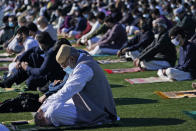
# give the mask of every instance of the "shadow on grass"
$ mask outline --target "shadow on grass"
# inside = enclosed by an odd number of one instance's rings
[[[125,87],[124,85],[116,84],[110,84],[111,88],[114,88]]]
[[[185,122],[185,120],[178,119],[174,118],[122,118],[119,123],[120,123],[119,125],[123,127],[141,126],[160,126],[175,125],[181,124]]]
[[[148,99],[136,98],[114,98],[116,105],[124,105],[139,104],[143,104],[156,103],[159,101],[157,100]]]
[[[122,127],[138,127],[142,126],[140,127],[147,126],[161,126],[176,125],[181,124],[185,122],[185,120],[178,119],[172,118],[122,118],[120,121],[113,124],[102,125],[90,127],[84,127],[80,128],[72,127],[59,127],[58,130],[77,130],[75,129],[79,130],[94,129],[105,128]],[[43,131],[54,131],[58,129],[56,128],[57,129],[52,128],[54,129],[38,129],[36,130]]]

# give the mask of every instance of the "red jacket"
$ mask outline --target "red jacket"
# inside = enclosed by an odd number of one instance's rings
[[[87,21],[87,25],[86,29],[79,34],[75,36],[76,39],[80,39],[81,37],[89,32],[90,32],[90,31],[92,27]]]

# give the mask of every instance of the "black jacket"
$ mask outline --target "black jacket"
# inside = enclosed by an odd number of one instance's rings
[[[53,47],[51,47],[48,51],[44,52],[44,56],[45,55],[43,60],[41,60],[40,55],[38,56],[40,60],[41,61],[36,61],[35,64],[31,65],[30,63],[29,66],[27,68],[27,74],[37,76],[46,76],[48,80],[52,81],[56,80],[60,80],[64,78],[65,73],[59,64],[57,63],[56,58],[57,51],[54,51]],[[37,51],[38,53],[40,49],[37,49],[40,47],[36,47],[31,50],[26,52],[29,52],[30,56],[33,54],[37,54]],[[23,56],[22,60],[20,57],[20,61],[24,61],[29,58],[29,55],[25,55],[27,56]],[[27,61],[28,63],[30,62],[28,61]],[[34,56],[33,58],[35,58]]]
[[[183,19],[176,24],[177,27],[181,27],[188,35],[188,38],[191,38],[195,32],[196,24],[194,20],[191,16],[187,15],[185,15]]]
[[[152,43],[154,39],[154,35],[152,31],[150,30],[148,31],[147,31],[143,33],[141,33],[137,35],[132,39],[128,41],[128,43],[121,48],[121,50],[125,48],[127,48],[127,51],[131,51],[138,50],[140,52],[142,52],[146,47]]]
[[[156,39],[154,39],[154,41],[142,51],[138,58],[141,60],[149,61],[152,60],[160,60],[167,61],[172,65],[170,66],[174,66],[177,58],[176,52],[175,45],[172,44],[167,31],[164,32],[159,34],[158,38]]]

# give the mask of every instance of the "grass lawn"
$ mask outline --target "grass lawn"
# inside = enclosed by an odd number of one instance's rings
[[[192,81],[174,82],[166,83],[140,84],[136,85],[131,85],[123,79],[127,78],[134,78],[145,77],[156,76],[156,72],[152,71],[148,71],[144,72],[133,73],[119,74],[106,74],[112,89],[114,99],[115,99],[118,116],[122,119],[114,125],[109,125],[86,129],[81,130],[100,130],[107,131],[105,130],[118,131],[178,131],[196,131],[196,121],[183,114],[182,111],[187,110],[189,111],[196,110],[196,98],[170,99],[163,99],[158,96],[154,94],[154,91],[169,91],[188,90],[192,90],[191,85]],[[6,121],[23,120],[31,120],[32,118],[31,113],[0,113],[0,122]],[[111,68],[122,68],[133,67],[132,62],[128,62],[124,63],[116,64],[101,65],[102,69]],[[8,93],[0,93],[0,102],[1,102],[9,98],[15,97],[19,93],[13,92]],[[101,59],[112,58],[110,57],[105,57],[101,58],[97,57],[94,59]],[[30,126],[26,125],[25,128],[30,128],[36,126]],[[117,57],[112,56],[113,59]],[[74,130],[73,128],[69,130]]]

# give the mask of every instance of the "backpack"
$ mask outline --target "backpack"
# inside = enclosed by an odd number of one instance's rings
[[[20,94],[15,98],[10,99],[6,100],[0,104],[0,113],[5,113],[14,112],[12,113],[19,112],[36,112],[41,105],[41,103],[39,101],[39,94],[25,93]]]

